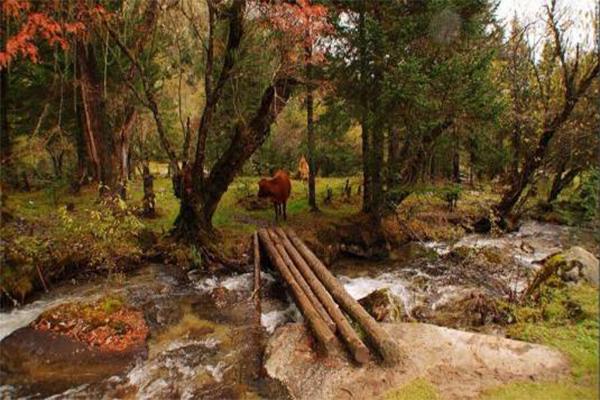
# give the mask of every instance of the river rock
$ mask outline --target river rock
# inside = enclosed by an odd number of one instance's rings
[[[359,302],[376,321],[383,322],[398,322],[402,321],[405,314],[402,300],[396,296],[387,288],[385,288],[376,290],[365,297],[359,300]]]
[[[473,330],[494,323],[502,323],[506,322],[504,313],[493,298],[481,290],[473,289],[460,293],[432,309],[421,306],[413,310],[413,314],[417,320],[451,328]]]
[[[559,270],[560,277],[568,281],[578,281],[582,279],[591,284],[598,286],[600,273],[599,266],[599,261],[594,255],[583,248],[575,245],[568,250],[558,255],[561,263]]]
[[[465,332],[419,323],[401,323],[397,324],[382,324],[385,330],[396,339],[406,357],[402,365],[386,367],[374,361],[359,368],[351,360],[341,344],[330,350],[326,356],[319,355],[313,348],[314,342],[305,326],[301,324],[288,324],[278,329],[268,342],[265,355],[265,369],[269,377],[280,380],[294,399],[344,399],[377,399],[392,389],[401,387],[418,378],[425,379],[443,393],[445,399],[476,399],[486,389],[513,381],[555,380],[568,373],[568,360],[559,352],[547,347],[498,337]]]
[[[110,351],[102,350],[88,346],[67,336],[34,329],[30,327],[24,327],[14,332],[0,342],[0,384],[17,385],[22,388],[27,388],[28,393],[40,392],[45,395],[49,395],[61,392],[71,387],[93,382],[121,373],[129,368],[138,357],[146,357],[146,347],[145,343],[130,347],[124,351]]]

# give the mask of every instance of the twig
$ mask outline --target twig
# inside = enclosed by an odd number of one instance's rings
[[[36,270],[37,270],[40,281],[41,281],[45,291],[47,294],[49,291],[49,290],[42,273],[40,268],[38,264],[36,264]]]

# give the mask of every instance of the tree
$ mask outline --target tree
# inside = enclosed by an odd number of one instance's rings
[[[11,170],[9,166],[11,162],[11,128],[8,116],[8,110],[11,106],[9,100],[10,66],[20,58],[36,63],[40,61],[40,46],[44,44],[51,46],[56,46],[65,51],[68,47],[68,37],[82,34],[84,30],[84,25],[76,19],[68,21],[57,17],[62,10],[55,2],[48,7],[42,7],[38,4],[33,4],[26,0],[5,0],[0,7],[0,34],[1,40],[0,61],[0,163],[4,171]]]
[[[498,107],[496,93],[491,84],[490,71],[498,36],[496,31],[488,29],[492,19],[491,5],[487,2],[473,1],[462,2],[445,1],[436,3],[408,2],[335,2],[345,7],[343,12],[338,12],[337,28],[339,44],[332,53],[337,94],[345,99],[362,128],[364,190],[363,195],[363,212],[379,218],[386,205],[399,204],[419,181],[429,179],[437,142],[454,127],[460,126],[466,131],[469,126],[482,125],[484,120],[493,121]],[[387,162],[384,163],[386,139],[388,151]]]
[[[141,102],[152,112],[163,149],[166,153],[174,170],[174,189],[180,200],[180,210],[175,222],[174,232],[177,237],[192,242],[207,244],[209,239],[214,237],[212,218],[223,195],[244,164],[263,142],[269,133],[271,125],[285,106],[297,82],[294,76],[295,70],[282,68],[287,64],[285,46],[280,47],[282,59],[270,60],[269,73],[261,75],[262,81],[251,83],[263,86],[262,94],[258,98],[248,89],[249,105],[241,109],[229,110],[223,98],[240,96],[232,82],[239,79],[242,72],[236,68],[249,57],[265,54],[265,48],[253,47],[253,41],[260,40],[264,31],[258,34],[261,26],[270,26],[270,19],[250,19],[246,9],[246,1],[236,0],[228,4],[206,1],[207,29],[204,39],[204,105],[201,110],[196,135],[195,152],[182,165],[167,135],[162,114],[156,98],[156,83],[137,57],[127,47],[108,23],[106,25],[111,35],[137,71],[142,87],[141,92],[131,88]],[[211,167],[207,169],[208,140],[217,129],[228,131],[229,142],[213,163]],[[220,33],[219,25],[223,25],[226,34],[223,43],[219,43]],[[220,125],[216,115],[222,116],[224,121]],[[231,110],[237,116],[232,118]]]
[[[79,72],[81,81],[81,92],[85,137],[87,143],[88,155],[95,167],[102,193],[118,193],[122,198],[126,198],[126,187],[129,174],[128,167],[131,127],[136,116],[135,102],[131,97],[123,99],[123,111],[119,112],[120,117],[114,126],[109,125],[109,110],[107,109],[105,88],[100,77],[97,43],[106,41],[106,47],[109,47],[108,39],[103,40],[95,31],[94,34],[77,41],[77,51]],[[150,0],[147,5],[140,20],[134,30],[135,34],[130,36],[130,43],[119,42],[119,46],[125,53],[137,58],[142,54],[149,34],[153,31],[157,21],[160,4],[158,0]],[[88,15],[88,25],[101,27],[110,18],[113,24],[121,22],[117,13],[109,13],[102,8]],[[133,64],[114,81],[121,90],[137,77],[139,70]],[[118,38],[113,27],[110,31],[114,40]],[[108,62],[105,55],[104,63]]]
[[[541,133],[532,152],[524,158],[519,174],[514,177],[499,203],[495,208],[500,217],[506,217],[513,209],[521,197],[526,188],[530,185],[535,174],[545,162],[551,142],[555,135],[568,120],[578,102],[585,94],[600,72],[600,57],[596,51],[584,57],[580,48],[576,46],[573,57],[569,58],[570,50],[565,39],[565,27],[561,23],[555,1],[553,0],[546,8],[546,21],[554,50],[553,59],[559,62],[561,74],[559,100],[550,102],[550,93],[544,90],[545,86],[539,81],[537,87],[540,101],[543,105],[543,121],[540,129]],[[535,70],[536,77],[541,75],[538,66],[535,62],[531,65]]]
[[[547,203],[551,203],[557,199],[560,193],[572,183],[576,177],[593,168],[597,163],[600,156],[600,137],[597,131],[600,124],[600,116],[595,105],[599,104],[600,98],[600,87],[597,79],[577,104],[570,119],[557,133],[551,145],[545,169],[552,172],[551,186],[546,199]]]
[[[516,15],[511,22],[511,28],[510,37],[506,45],[507,49],[507,58],[505,71],[506,75],[505,79],[509,85],[509,90],[512,106],[510,112],[511,125],[508,129],[510,132],[510,140],[512,148],[512,158],[509,170],[507,171],[509,176],[516,176],[519,172],[519,165],[522,159],[523,149],[523,139],[527,140],[533,134],[534,128],[534,122],[529,114],[525,112],[527,106],[533,99],[533,89],[531,84],[533,83],[533,73],[530,62],[531,50],[527,44],[527,28],[522,26]],[[522,136],[527,134],[528,138]]]
[[[323,5],[315,4],[310,0],[298,0],[291,4],[285,3],[273,6],[270,12],[270,17],[277,29],[284,33],[288,38],[288,44],[291,52],[295,51],[304,56],[292,55],[291,59],[302,59],[305,70],[306,104],[307,123],[306,123],[309,172],[308,181],[308,200],[311,211],[317,211],[318,207],[316,202],[315,179],[317,173],[315,144],[314,109],[314,91],[317,86],[315,79],[314,69],[316,65],[320,64],[324,61],[323,48],[320,42],[326,34],[331,33],[331,26],[327,20],[327,10]]]

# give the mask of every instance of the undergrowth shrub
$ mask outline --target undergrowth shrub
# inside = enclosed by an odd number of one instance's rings
[[[42,288],[59,277],[85,270],[113,272],[127,268],[131,265],[140,261],[142,253],[135,238],[144,226],[125,203],[119,201],[109,203],[102,203],[96,208],[83,210],[76,215],[69,212],[64,205],[48,213],[48,218],[34,222],[19,220],[3,225],[0,232],[0,261],[2,265],[0,272],[0,283],[1,297],[8,297],[15,301],[23,301],[27,295],[37,288]]]
[[[578,195],[578,202],[582,209],[583,209],[584,217],[588,221],[593,219],[598,216],[598,211],[600,196],[600,168],[595,168],[583,176],[582,179],[581,189]]]

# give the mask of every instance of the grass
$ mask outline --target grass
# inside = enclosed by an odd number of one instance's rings
[[[483,399],[487,400],[530,399],[566,399],[598,399],[600,395],[599,390],[599,324],[598,320],[599,302],[597,289],[585,284],[560,288],[549,289],[550,298],[547,304],[542,305],[541,318],[516,323],[510,327],[508,333],[512,338],[554,347],[567,355],[571,365],[571,375],[558,382],[517,382],[495,388],[485,393]],[[569,317],[569,309],[573,309],[576,304],[577,315]],[[517,318],[519,318],[519,310],[517,310]]]
[[[71,194],[66,186],[54,186],[48,189],[26,192],[9,193],[8,206],[12,209],[18,211],[18,215],[30,220],[43,220],[58,208],[71,202],[75,207],[75,215],[82,210],[97,208],[97,188],[92,186],[84,187],[79,194]],[[258,177],[239,177],[232,184],[229,189],[224,195],[215,214],[213,221],[215,227],[229,229],[238,228],[247,223],[243,221],[244,217],[250,217],[259,224],[272,221],[274,217],[273,209],[269,208],[265,210],[248,211],[236,204],[240,198],[247,195],[254,195],[257,191]],[[144,220],[145,225],[151,228],[166,230],[170,229],[179,211],[179,202],[173,193],[170,179],[161,174],[154,180],[154,187],[159,217],[152,220]],[[317,193],[319,205],[325,214],[348,215],[358,211],[358,197],[354,195],[354,201],[347,203],[335,200],[339,197],[345,182],[345,178],[318,178],[317,183]],[[296,180],[292,180],[292,194],[288,204],[288,215],[292,220],[297,216],[308,212],[306,183]],[[136,205],[141,204],[143,193],[141,180],[137,179],[131,183],[128,189],[130,198],[129,203]],[[326,194],[327,187],[331,187],[334,193],[334,203],[329,206],[322,204]]]
[[[352,190],[351,199],[343,199],[342,192],[347,178],[341,177],[329,177],[316,179],[317,201],[320,213],[310,213],[307,199],[307,183],[297,180],[292,180],[292,193],[287,206],[288,218],[286,224],[300,231],[317,227],[355,214],[360,210],[361,196],[357,194],[357,188],[360,181],[359,177],[349,177]],[[242,197],[253,196],[257,193],[259,177],[237,177],[222,198],[213,218],[213,224],[227,238],[232,236],[236,239],[247,236],[257,228],[274,222],[274,212],[271,206],[263,210],[247,210],[238,202]],[[71,194],[66,186],[50,185],[47,189],[24,193],[10,193],[8,202],[9,208],[18,211],[18,215],[30,220],[44,221],[59,208],[71,202],[75,207],[73,218],[85,217],[89,210],[97,209],[97,188],[91,186],[83,188],[80,194]],[[179,202],[173,193],[171,179],[166,177],[166,169],[164,165],[151,162],[151,170],[155,176],[154,184],[158,217],[141,221],[146,227],[160,233],[169,231],[172,227],[179,210]],[[431,228],[440,224],[436,216],[447,214],[445,202],[434,193],[420,193],[409,195],[400,208],[400,214],[409,219],[420,213],[429,217],[423,223]],[[456,212],[466,214],[480,213],[487,203],[497,200],[497,196],[486,191],[477,193],[466,190],[462,190]],[[137,179],[130,183],[128,190],[129,198],[128,203],[134,206],[141,206],[143,192],[141,179]],[[329,187],[333,192],[333,201],[329,204],[323,204]],[[451,232],[440,236],[455,236],[461,232]]]
[[[546,382],[542,383],[515,383],[500,387],[487,392],[481,400],[576,400],[594,400],[598,399],[598,392],[592,388],[586,387],[581,387],[568,382]]]
[[[34,265],[41,265],[45,276],[51,279],[62,270],[65,265],[79,263],[97,266],[111,266],[117,259],[125,262],[126,258],[140,253],[139,244],[135,235],[145,228],[160,234],[166,233],[171,229],[179,211],[179,202],[173,193],[171,180],[165,177],[166,170],[160,165],[155,164],[151,166],[156,177],[154,184],[158,217],[151,219],[139,219],[131,215],[132,210],[141,207],[143,195],[141,178],[131,182],[128,188],[127,218],[113,217],[107,207],[98,202],[97,187],[92,185],[85,187],[77,194],[71,193],[68,186],[57,183],[37,191],[8,193],[5,206],[10,213],[27,221],[25,227],[17,220],[1,225],[0,234],[3,240],[1,248],[10,253],[5,259],[9,266],[0,270],[0,286],[21,300],[38,287],[38,274]],[[213,219],[214,226],[220,233],[220,247],[224,254],[235,257],[247,250],[252,232],[259,227],[273,223],[275,213],[270,205],[267,209],[251,211],[238,202],[243,198],[256,196],[258,177],[238,177],[223,196]],[[284,223],[299,230],[314,229],[357,212],[361,197],[355,194],[349,202],[342,201],[341,194],[345,178],[319,178],[317,182],[317,191],[321,212],[310,213],[307,204],[307,188],[304,182],[294,180],[292,194],[288,204],[288,221]],[[329,206],[322,203],[329,186],[334,191],[334,200]],[[189,250],[182,249],[181,266],[189,261]],[[65,205],[71,205],[72,211],[65,211]]]

